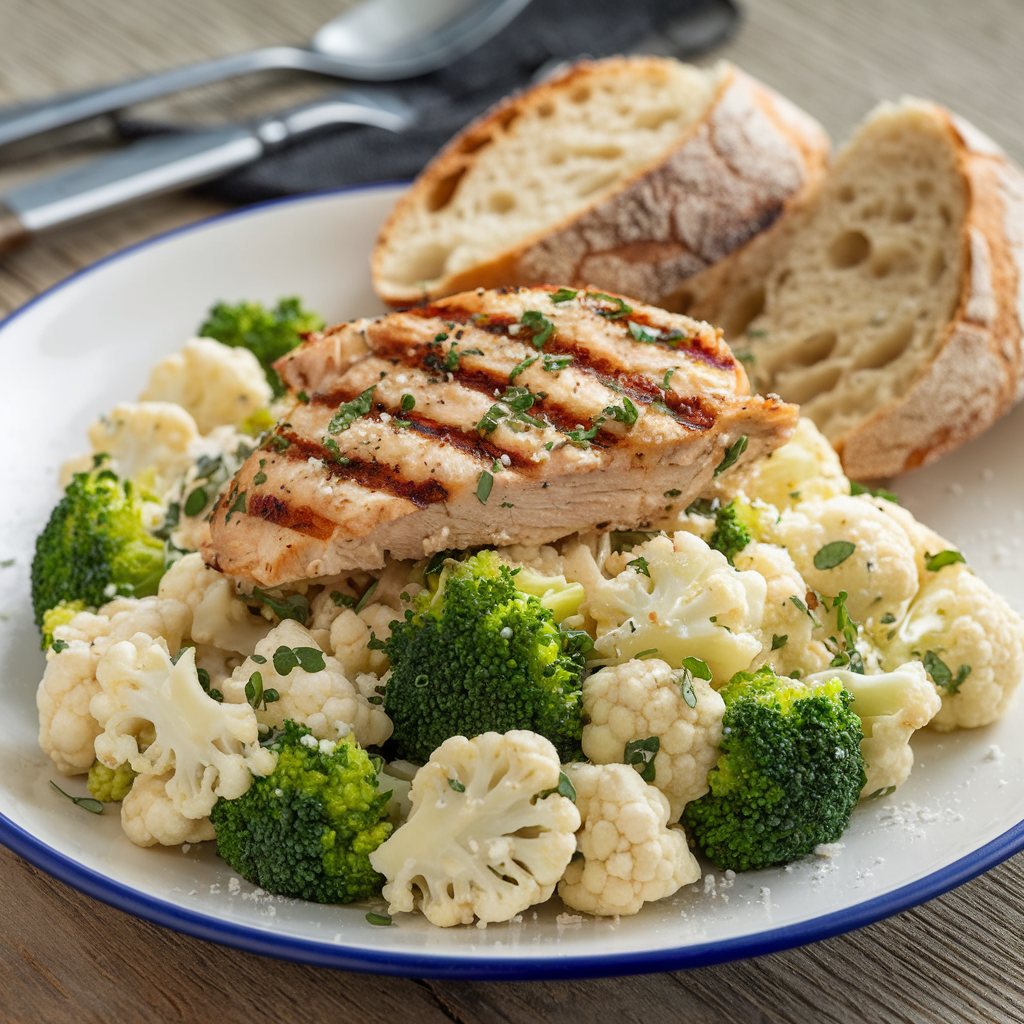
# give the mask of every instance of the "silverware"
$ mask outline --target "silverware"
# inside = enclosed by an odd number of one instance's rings
[[[399,132],[414,122],[414,110],[399,99],[382,95],[367,96],[348,89],[339,94],[278,115],[269,116],[250,123],[146,139],[97,160],[20,187],[0,197],[0,252],[27,241],[35,232],[88,217],[138,199],[203,182],[251,162],[296,136],[327,125],[355,123],[372,125]]]
[[[0,146],[185,89],[268,69],[292,69],[363,81],[385,81],[413,77],[442,67],[485,42],[509,23],[531,0],[368,0],[324,25],[314,36],[309,48],[277,46],[211,60],[109,86],[17,106],[0,107]]]

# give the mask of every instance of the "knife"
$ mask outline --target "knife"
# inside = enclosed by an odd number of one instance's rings
[[[395,97],[384,94],[367,95],[350,89],[328,98],[252,122],[142,140],[112,154],[17,188],[0,197],[0,253],[27,242],[34,234],[56,226],[71,223],[140,199],[193,185],[211,179],[252,162],[295,137],[328,125],[366,124],[397,132],[409,127],[416,118],[412,107]]]

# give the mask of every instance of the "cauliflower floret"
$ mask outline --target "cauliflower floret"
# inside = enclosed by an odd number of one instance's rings
[[[919,586],[923,586],[927,580],[933,578],[934,574],[927,569],[927,563],[931,556],[947,550],[957,550],[956,546],[943,538],[933,530],[920,522],[907,510],[894,502],[881,498],[869,498],[873,505],[900,525],[906,534],[913,548],[917,566]]]
[[[185,843],[198,843],[216,838],[214,828],[208,817],[197,819],[186,817],[176,808],[173,800],[167,795],[166,786],[174,775],[169,772],[162,775],[144,775],[137,777],[121,806],[121,821],[124,832],[135,845],[146,847],[155,845],[176,846]]]
[[[253,353],[243,347],[229,347],[211,338],[192,338],[186,342],[181,352],[170,355],[154,367],[139,400],[175,403],[190,413],[201,433],[205,434],[217,426],[239,424],[258,409],[270,404],[273,393],[265,374]]]
[[[802,502],[797,509],[783,513],[775,531],[775,541],[786,547],[798,571],[809,587],[821,594],[834,597],[841,591],[847,591],[847,610],[871,635],[885,634],[888,622],[901,619],[918,588],[918,576],[913,548],[904,530],[889,516],[875,507],[869,499],[843,495],[828,499]],[[838,547],[840,542],[855,545],[850,553],[844,554]],[[816,557],[819,564],[833,567],[816,568]]]
[[[707,662],[716,680],[723,683],[736,672],[747,668],[762,648],[756,633],[761,624],[766,593],[766,581],[755,572],[739,572],[729,565],[724,556],[690,533],[680,532],[671,537],[658,536],[622,554],[610,556],[604,568],[616,575],[608,581],[596,569],[586,578],[579,579],[587,592],[580,613],[596,622],[595,656],[614,664],[627,661],[644,651],[655,650],[660,658],[677,669],[685,657],[694,656]],[[576,569],[576,562],[566,561],[567,575]]]
[[[912,659],[921,660],[942,698],[942,707],[930,724],[941,731],[982,726],[998,720],[1005,712],[1024,672],[1024,621],[962,562],[929,574],[933,579],[926,580],[892,639],[881,647],[883,665],[896,667]]]
[[[386,654],[381,650],[368,648],[372,633],[379,642],[391,637],[390,623],[402,617],[389,605],[369,604],[358,613],[346,608],[333,620],[330,631],[330,648],[346,676],[351,679],[362,673],[382,674],[388,670],[389,664]]]
[[[672,822],[678,821],[686,804],[708,792],[707,775],[717,760],[725,701],[706,681],[695,677],[685,678],[686,670],[674,670],[662,660],[652,659],[603,668],[583,681],[583,726],[582,745],[585,755],[597,765],[624,763],[625,744],[657,736],[660,746],[654,757],[653,785],[669,799]]]
[[[223,574],[206,566],[201,555],[195,551],[178,560],[161,579],[158,593],[161,598],[173,598],[186,604],[193,614],[185,632],[194,642],[248,655],[254,651],[258,642],[266,637],[273,624],[259,614],[253,614],[248,604],[240,598],[231,580]]]
[[[914,761],[910,740],[913,733],[927,724],[941,708],[941,700],[930,683],[920,662],[909,662],[890,673],[864,675],[845,670],[830,669],[807,678],[806,684],[825,683],[838,678],[846,689],[854,695],[853,710],[860,718],[864,737],[860,746],[865,763],[866,783],[861,792],[862,798],[891,792],[909,777]]]
[[[68,623],[55,628],[55,640],[69,645],[59,652],[48,649],[46,670],[37,690],[37,705],[40,725],[39,743],[63,775],[87,773],[95,759],[94,742],[102,730],[90,711],[90,701],[101,690],[96,678],[96,668],[102,655],[112,644],[129,638],[139,631],[162,637],[172,650],[179,649],[188,618],[188,608],[179,601],[148,597],[143,599],[117,598],[101,608],[98,613],[80,612]]]
[[[192,460],[190,448],[199,435],[194,419],[179,405],[166,402],[119,403],[113,410],[90,427],[88,434],[93,453],[108,453],[112,460],[110,466],[120,477],[140,480],[159,497],[164,496],[186,472]]]
[[[564,768],[576,791],[576,802],[583,824],[576,838],[581,858],[573,858],[558,886],[558,894],[568,907],[595,915],[633,915],[645,904],[671,895],[683,885],[699,880],[702,869],[689,851],[683,829],[666,827],[670,816],[669,804],[663,792],[646,784],[633,769],[620,764],[592,765],[573,763]]]
[[[259,672],[264,690],[275,689],[280,698],[257,709],[259,724],[273,728],[280,727],[287,718],[307,726],[317,738],[335,740],[352,733],[360,746],[379,745],[389,738],[393,729],[391,721],[380,706],[380,695],[373,704],[361,692],[336,659],[324,654],[308,630],[295,620],[284,620],[256,645],[255,654],[244,661],[224,684],[223,693],[227,702],[246,702],[245,687],[254,673]],[[323,668],[309,672],[288,655],[278,656],[281,649],[292,651],[306,649],[314,652],[313,661],[322,661]]]
[[[830,663],[832,656],[823,643],[813,637],[815,627],[811,618],[790,599],[795,595],[803,601],[808,588],[786,549],[772,544],[753,542],[733,559],[737,569],[755,571],[766,580],[767,593],[761,627],[762,649],[751,667],[755,670],[769,662],[779,675],[788,675],[794,671],[804,674],[820,670]]]
[[[533,569],[542,575],[552,577],[557,577],[563,575],[563,558],[555,547],[548,545],[536,546],[515,545],[507,547],[495,549],[501,561],[513,566],[519,565]]]
[[[265,776],[274,770],[276,755],[259,745],[256,715],[248,704],[219,703],[206,694],[199,681],[192,648],[186,648],[174,663],[164,641],[139,632],[129,640],[113,644],[100,659],[95,672],[101,689],[91,701],[90,711],[104,731],[95,741],[96,758],[112,769],[127,761],[139,774],[161,775],[174,768],[165,790],[175,809],[187,818],[205,818],[219,797],[233,800],[248,790],[252,773]],[[142,723],[152,724],[156,738],[141,752],[136,734]]]
[[[372,866],[386,877],[383,894],[390,904],[390,912],[409,912],[418,907],[433,924],[444,927],[471,923],[475,917],[484,922],[505,921],[550,897],[575,851],[581,815],[571,801],[557,792],[561,768],[554,746],[545,738],[526,730],[501,734],[490,732],[472,739],[456,736],[445,741],[415,776],[410,793],[412,809],[406,822],[369,856]]]
[[[757,498],[782,510],[809,499],[826,499],[839,495],[849,495],[849,481],[843,473],[839,456],[810,419],[801,418],[794,436],[789,442],[765,456],[744,464],[715,479],[708,496],[720,498],[723,505],[742,494],[751,499]]]

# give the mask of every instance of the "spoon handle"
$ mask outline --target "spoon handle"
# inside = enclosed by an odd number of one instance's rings
[[[273,69],[303,70],[338,76],[346,72],[341,62],[313,51],[287,46],[277,46],[218,58],[99,88],[55,96],[47,100],[20,105],[0,107],[0,147],[46,132],[180,91],[257,71]]]

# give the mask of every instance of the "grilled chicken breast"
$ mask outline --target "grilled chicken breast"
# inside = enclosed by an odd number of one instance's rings
[[[798,409],[773,397],[749,396],[747,377],[716,330],[700,322],[602,293],[548,288],[471,292],[375,320],[360,320],[317,334],[275,366],[296,401],[290,411],[249,458],[212,514],[207,563],[241,580],[265,587],[382,565],[385,553],[412,560],[446,549],[552,541],[577,530],[642,528],[663,513],[667,502],[689,503],[724,465],[758,456],[789,440],[797,423]]]

